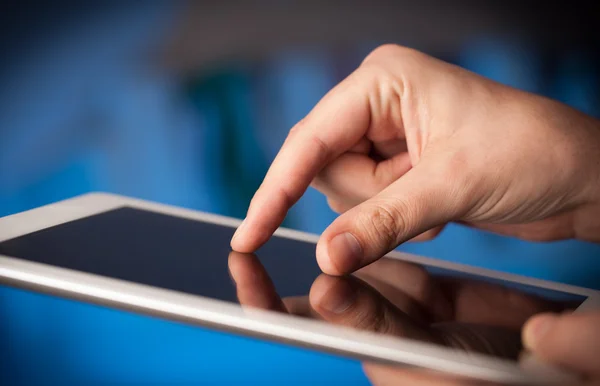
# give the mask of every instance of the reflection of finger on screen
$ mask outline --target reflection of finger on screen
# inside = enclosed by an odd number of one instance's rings
[[[354,275],[369,285],[382,296],[392,303],[397,308],[405,313],[410,317],[415,320],[422,323],[429,323],[433,321],[433,319],[421,304],[417,303],[414,299],[405,293],[400,289],[385,282],[359,272],[354,274]]]
[[[359,329],[380,333],[433,342],[437,342],[436,338],[428,329],[426,325],[421,325],[396,307],[372,288],[356,278],[346,277],[337,277],[322,275],[316,280],[311,289],[309,297],[311,306],[329,322]]]
[[[444,294],[442,289],[435,279],[422,266],[393,258],[385,257],[357,271],[358,275],[370,283],[369,277],[375,279],[379,282],[384,283],[411,298],[424,310],[436,320],[448,320],[453,314],[452,304]],[[378,290],[383,287],[374,285]]]
[[[235,252],[231,252],[229,258],[228,262],[230,273],[236,285],[238,300],[242,306],[252,307],[277,311],[286,312],[285,308],[280,298],[277,293],[274,285],[260,261],[254,255]]]

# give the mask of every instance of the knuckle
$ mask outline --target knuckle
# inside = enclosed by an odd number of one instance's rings
[[[289,134],[290,135],[295,135],[299,132],[303,131],[304,127],[308,126],[307,125],[307,118],[305,117],[299,121],[290,129]]]
[[[297,201],[299,199],[299,195],[291,193],[290,190],[287,189],[283,187],[277,187],[276,190],[277,188],[275,195],[280,199],[284,206],[285,207],[290,207],[294,205]]]
[[[310,146],[315,146],[318,150],[318,152],[324,160],[328,160],[330,157],[331,153],[331,149],[329,145],[321,138],[317,135],[310,135]]]
[[[374,203],[372,207],[368,209],[359,221],[362,225],[365,231],[372,239],[382,241],[388,247],[395,247],[401,235],[406,227],[406,210],[402,208],[407,206],[400,204],[400,208],[396,205],[393,206],[386,203]]]
[[[310,148],[316,148],[319,157],[319,161],[323,163],[329,161],[332,154],[332,150],[330,146],[319,134],[315,133],[310,130],[306,130],[308,117],[305,117],[291,128],[286,139],[286,142],[291,141],[301,141]]]
[[[413,49],[395,44],[384,44],[379,46],[369,53],[363,61],[362,64],[379,63],[379,62],[388,60],[392,58],[394,59],[403,58],[410,58],[415,57],[419,55],[418,51]]]

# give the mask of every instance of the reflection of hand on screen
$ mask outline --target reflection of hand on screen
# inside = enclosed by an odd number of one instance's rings
[[[369,331],[444,345],[467,351],[475,351],[508,358],[516,359],[521,349],[520,331],[523,324],[529,317],[539,312],[560,310],[560,305],[500,286],[482,282],[432,276],[420,266],[398,260],[384,259],[360,270],[351,276],[337,277],[322,274],[314,282],[308,295],[281,299],[266,271],[256,256],[232,252],[229,257],[230,273],[237,286],[237,296],[242,306],[261,308],[314,318],[332,323]]]

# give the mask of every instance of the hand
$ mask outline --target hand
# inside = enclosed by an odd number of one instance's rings
[[[236,284],[238,300],[242,306],[259,308],[320,319],[332,323],[373,332],[429,342],[469,351],[474,351],[505,358],[516,359],[521,351],[520,332],[523,323],[533,315],[543,312],[565,310],[569,305],[547,301],[493,284],[446,277],[432,277],[420,266],[397,260],[384,258],[348,277],[337,277],[321,274],[311,286],[309,295],[281,299],[263,266],[255,255],[232,252],[229,257],[229,267],[231,276]]]
[[[322,235],[317,247],[317,260],[324,273],[335,275],[351,272],[379,258],[403,242],[426,232],[436,234],[445,223],[458,221],[482,228],[531,240],[549,240],[575,237],[584,240],[600,240],[600,129],[597,121],[562,104],[499,84],[410,49],[389,45],[375,49],[357,70],[325,96],[308,116],[293,128],[252,201],[245,220],[232,240],[233,249],[242,252],[253,252],[268,239],[283,220],[287,211],[311,184],[325,194],[334,209],[342,213]]]
[[[600,311],[586,313],[566,315],[539,315],[532,318],[526,325],[524,329],[523,338],[525,345],[535,356],[547,362],[586,376],[581,382],[573,385],[589,386],[600,385]],[[423,371],[398,369],[393,367],[370,364],[365,364],[364,368],[367,375],[375,386],[406,384],[418,386],[463,386],[474,385],[475,383],[427,373]]]

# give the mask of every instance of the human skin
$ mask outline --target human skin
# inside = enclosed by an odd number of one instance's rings
[[[230,243],[235,251],[251,253],[266,242],[281,223],[289,209],[311,185],[326,195],[331,207],[341,215],[321,234],[316,253],[319,266],[327,274],[340,275],[356,271],[379,259],[404,241],[434,237],[448,222],[457,222],[486,230],[527,240],[543,241],[575,238],[595,242],[600,242],[600,122],[559,102],[502,85],[414,50],[394,45],[378,47],[367,57],[358,69],[328,93],[303,120],[293,128],[252,201],[246,217]],[[600,346],[599,313],[560,316],[550,315],[535,317],[524,328],[524,343],[540,356],[583,372],[596,381]],[[413,384],[428,384],[427,375],[367,365],[367,372],[375,384],[393,384],[404,375]],[[562,332],[563,338],[535,339],[551,329],[544,319]],[[577,347],[566,346],[571,338],[585,343]]]

